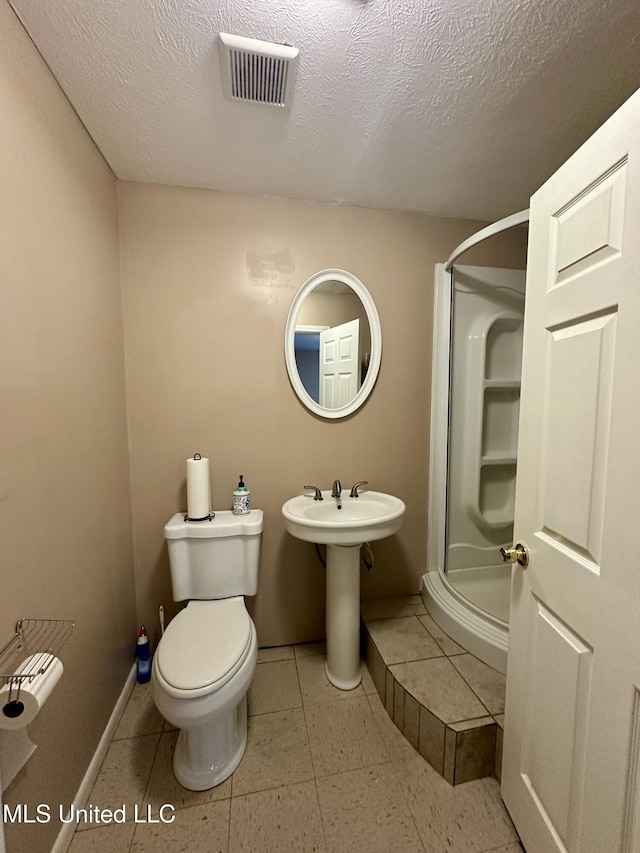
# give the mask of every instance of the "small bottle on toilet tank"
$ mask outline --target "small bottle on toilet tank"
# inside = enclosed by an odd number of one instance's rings
[[[232,511],[234,515],[247,515],[250,511],[250,491],[246,486],[243,480],[243,476],[241,473],[237,487],[233,494],[233,507]]]

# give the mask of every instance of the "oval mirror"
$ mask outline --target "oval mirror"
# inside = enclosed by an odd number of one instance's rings
[[[342,418],[356,411],[368,397],[376,381],[381,361],[382,341],[379,317],[371,295],[360,280],[348,272],[336,268],[319,272],[307,280],[294,299],[289,312],[285,332],[285,359],[290,380],[299,399],[312,412],[326,418]]]

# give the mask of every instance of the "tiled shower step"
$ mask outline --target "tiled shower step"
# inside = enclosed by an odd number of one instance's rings
[[[502,746],[502,720],[505,684],[504,676],[475,658],[444,634],[426,612],[420,595],[362,602],[363,655],[379,695],[393,721],[407,739],[448,782],[456,784],[492,775],[499,775]]]

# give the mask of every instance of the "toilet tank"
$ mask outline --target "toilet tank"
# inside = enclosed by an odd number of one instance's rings
[[[238,516],[229,511],[217,511],[212,521],[200,522],[189,522],[184,520],[184,513],[175,514],[165,526],[164,531],[168,546],[174,600],[215,599],[243,595],[254,596],[257,591],[260,541],[263,524],[263,511],[254,509],[245,515]]]

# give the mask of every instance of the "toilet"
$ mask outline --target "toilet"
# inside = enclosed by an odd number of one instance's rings
[[[261,510],[252,509],[248,514],[238,516],[229,511],[218,511],[210,521],[186,522],[184,513],[174,515],[163,529],[168,546],[174,600],[189,602],[168,625],[154,654],[152,669],[152,694],[157,707],[164,718],[180,730],[172,764],[176,778],[182,786],[195,791],[206,790],[219,784],[231,775],[242,759],[247,742],[247,694],[255,668],[257,656],[257,639],[255,627],[245,607],[244,595],[256,595],[263,514]]]

